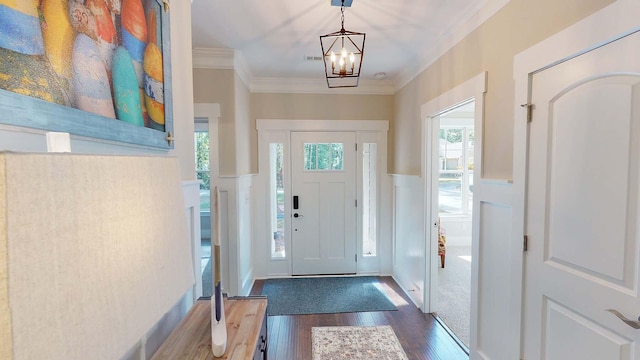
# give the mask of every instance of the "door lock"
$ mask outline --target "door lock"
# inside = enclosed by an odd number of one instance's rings
[[[301,214],[295,213],[293,215],[294,218],[303,217],[305,217]]]

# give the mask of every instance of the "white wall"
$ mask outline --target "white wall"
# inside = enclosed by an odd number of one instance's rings
[[[418,176],[402,175],[393,175],[393,182],[393,276],[398,283],[410,297],[413,302],[424,311],[424,294],[426,269],[429,268],[425,237],[424,194],[424,187],[422,179]]]

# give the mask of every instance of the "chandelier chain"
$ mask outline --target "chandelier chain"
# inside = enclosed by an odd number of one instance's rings
[[[342,30],[344,30],[344,0],[342,1],[341,12],[341,22]]]

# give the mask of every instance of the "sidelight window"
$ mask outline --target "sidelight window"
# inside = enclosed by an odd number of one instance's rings
[[[271,231],[272,235],[271,248],[271,258],[285,258],[286,254],[285,243],[284,210],[285,206],[284,199],[284,175],[285,167],[283,162],[284,158],[284,145],[281,143],[271,143],[269,148],[270,168],[270,183]]]
[[[363,174],[362,178],[363,200],[362,228],[363,240],[363,256],[377,256],[377,190],[377,175],[377,143],[363,143]]]

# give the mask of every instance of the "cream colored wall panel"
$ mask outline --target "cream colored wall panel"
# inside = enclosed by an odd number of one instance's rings
[[[1,205],[7,214],[0,221],[5,227],[3,249],[8,249],[8,278],[0,287],[8,289],[14,359],[46,358],[51,359],[119,359],[153,328],[193,285],[194,277],[178,161],[174,158],[89,156],[62,154],[7,154],[0,155],[7,169],[2,179],[6,186]]]
[[[0,181],[0,358],[5,359],[13,359],[12,324],[9,303],[8,262],[9,264],[8,253],[7,220],[7,212],[6,205],[7,201],[6,192],[6,181]],[[4,161],[0,161],[0,179],[6,179],[6,170]]]
[[[420,174],[420,157],[415,154],[415,149],[420,147],[420,138],[414,134],[421,132],[420,105],[453,88],[483,71],[488,71],[488,88],[485,105],[484,144],[484,175],[488,178],[511,178],[512,169],[514,84],[512,76],[514,55],[605,6],[614,0],[568,0],[564,1],[546,0],[535,1],[523,0],[511,0],[508,4],[444,55],[437,60],[418,76],[395,94],[394,124],[390,133],[390,145],[394,150],[390,162],[390,172],[401,174]]]
[[[393,118],[393,96],[387,95],[357,95],[301,94],[281,94],[253,93],[251,103],[253,117],[261,119],[307,119],[340,120],[346,119],[353,120],[388,120]]]
[[[255,120],[250,117],[250,95],[249,90],[236,73],[235,78],[235,107],[236,121],[235,123],[236,131],[235,135],[236,139],[236,174],[240,175],[244,175],[253,173],[257,173],[257,133]]]
[[[219,174],[223,176],[232,176],[236,175],[236,165],[237,161],[236,146],[236,118],[235,95],[235,72],[231,70],[201,69],[193,69],[193,77],[194,103],[216,103],[220,105],[220,116],[218,120],[219,140],[218,148],[219,152]]]

